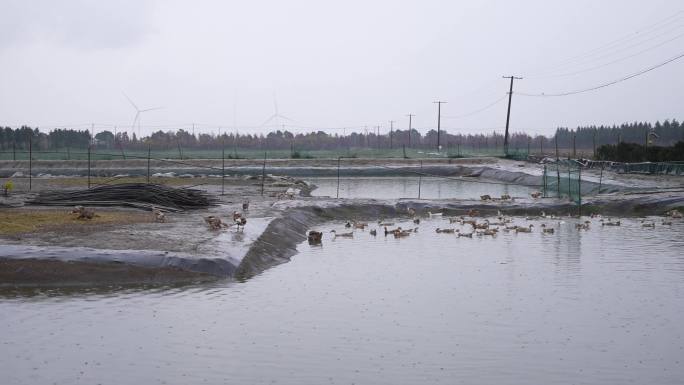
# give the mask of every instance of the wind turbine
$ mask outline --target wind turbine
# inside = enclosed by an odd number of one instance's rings
[[[281,126],[280,121],[280,119],[282,119],[295,123],[297,122],[279,113],[278,108],[277,102],[275,94],[274,94],[273,98],[274,108],[274,114],[272,115],[263,122],[260,126],[262,128],[268,124],[269,123],[275,120],[275,124],[276,128]]]
[[[131,126],[131,130],[134,131],[136,123],[138,123],[138,137],[140,138],[141,131],[140,118],[141,114],[145,112],[156,110],[163,108],[164,107],[158,107],[143,109],[138,108],[138,107],[126,94],[122,92],[123,94],[136,111],[136,113],[133,121]]]

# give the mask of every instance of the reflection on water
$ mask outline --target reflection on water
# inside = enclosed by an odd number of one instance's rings
[[[474,198],[478,199],[482,195],[488,194],[493,197],[499,197],[504,194],[508,194],[512,196],[528,196],[534,189],[518,185],[508,185],[485,181],[464,181],[451,179],[428,177],[420,180],[416,177],[392,178],[341,178],[339,186],[339,198],[364,198],[387,199],[417,198],[420,183],[420,196],[424,199],[449,199],[458,198],[469,199]],[[309,178],[307,180],[319,187],[312,192],[312,196],[320,196],[337,197],[337,178]]]
[[[521,224],[535,223],[534,234],[501,233],[495,237],[460,238],[452,234],[435,234],[435,227],[464,229],[443,219],[422,221],[419,232],[401,240],[357,230],[353,239],[329,238],[329,229],[344,230],[338,222],[321,227],[326,233],[321,248],[302,244],[291,262],[269,270],[251,280],[181,288],[142,288],[78,294],[56,293],[26,297],[11,295],[0,300],[0,368],[4,384],[135,384],[166,383],[307,384],[342,383],[417,384],[432,383],[509,384],[576,383],[609,384],[639,383],[680,384],[684,374],[684,297],[684,222],[646,231],[638,221],[624,220],[621,227],[601,227],[595,220],[588,232],[574,230],[575,219],[545,221],[556,229],[556,235],[541,235],[538,221],[517,220]],[[413,227],[409,222],[396,225]]]

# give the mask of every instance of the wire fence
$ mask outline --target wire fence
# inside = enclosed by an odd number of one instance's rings
[[[582,170],[579,165],[568,162],[558,162],[544,165],[543,175],[542,180],[543,184],[542,191],[544,197],[549,198],[553,197],[561,199],[567,199],[577,204],[581,214],[582,196],[582,191],[581,187],[582,179]]]
[[[504,157],[503,148],[495,146],[462,146],[458,143],[446,146],[440,149],[422,147],[418,148],[404,146],[392,148],[351,147],[320,150],[313,150],[299,149],[294,147],[290,149],[248,149],[233,147],[227,147],[223,149],[187,149],[180,147],[173,149],[161,149],[125,150],[94,148],[63,148],[51,150],[33,150],[18,148],[0,150],[0,160],[26,160],[30,157],[34,160],[86,160],[89,154],[92,160],[102,160],[133,159],[147,157],[147,152],[152,152],[153,158],[182,160],[197,159],[261,159],[264,152],[268,152],[271,158],[288,159],[335,159],[339,157],[348,158],[400,158],[409,159],[479,157],[487,156],[496,157]],[[526,159],[528,152],[524,150],[509,150],[509,157],[516,159]]]

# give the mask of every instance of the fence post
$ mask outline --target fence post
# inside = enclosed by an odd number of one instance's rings
[[[422,176],[423,162],[421,159],[420,164],[419,182],[418,191],[418,199],[421,199],[421,194],[422,180]]]
[[[149,185],[150,181],[150,171],[151,153],[151,144],[148,144],[148,149],[147,168],[147,182]]]
[[[222,184],[221,195],[224,195],[225,185],[225,136],[222,141]]]
[[[547,197],[547,185],[546,181],[547,175],[547,167],[548,166],[544,165],[543,174],[542,178],[543,178],[542,182],[543,193],[543,197]]]
[[[578,216],[581,217],[582,215],[582,208],[581,189],[581,167],[579,167],[578,172],[578,202],[579,200]]]
[[[341,157],[338,156],[337,169],[337,189],[336,198],[339,198],[340,178],[340,163]]]
[[[598,194],[602,193],[601,192],[602,180],[603,171],[605,166],[602,162],[601,167],[600,178],[599,183]]]
[[[183,158],[181,146],[180,139],[177,139],[177,144],[179,153],[179,157],[181,161]]]
[[[67,160],[70,160],[70,149],[67,145]]]
[[[88,159],[87,158],[88,164],[87,170],[88,176],[87,174],[88,189],[92,188],[91,187],[91,148],[89,143],[87,155]]]
[[[261,193],[262,198],[264,194],[265,174],[265,170],[266,164],[267,154],[265,151],[264,155],[264,159],[262,169],[262,178]]]
[[[13,161],[16,161],[16,143],[17,142],[13,141]]]
[[[571,188],[571,171],[569,165],[568,167],[568,196],[572,201]]]
[[[29,191],[31,191],[32,187],[32,135],[30,135],[29,138]]]

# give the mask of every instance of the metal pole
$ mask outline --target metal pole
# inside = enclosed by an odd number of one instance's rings
[[[147,168],[147,182],[149,185],[150,181],[150,170],[151,152],[151,144],[148,144],[148,149]]]
[[[605,167],[603,163],[601,165],[600,179],[599,182],[598,194],[602,193],[601,192],[602,182],[602,178],[604,167]]]
[[[406,115],[409,117],[409,124],[408,143],[408,147],[411,148],[411,144],[412,128],[412,117],[416,115],[410,114]]]
[[[88,189],[90,189],[91,185],[91,148],[89,144],[88,149],[88,154],[87,152],[88,160],[88,168],[87,166],[88,178],[87,180],[88,184]]]
[[[577,159],[576,154],[576,134],[573,134],[573,159]]]
[[[221,195],[224,195],[225,191],[225,137],[222,141],[222,186]]]
[[[578,170],[578,202],[579,200],[578,216],[581,217],[582,215],[582,209],[581,190],[581,166]]]
[[[262,169],[262,178],[261,193],[262,198],[264,194],[265,175],[265,170],[266,164],[267,154],[265,151],[264,155],[264,159]]]
[[[393,149],[393,126],[394,120],[390,121],[390,149]]]
[[[438,104],[438,110],[437,139],[437,147],[439,153],[441,147],[440,143],[441,131],[441,104],[446,103],[445,101],[436,101],[432,103],[434,103]]]
[[[422,174],[423,162],[421,159],[420,164],[419,182],[418,191],[418,199],[421,199],[421,195],[422,179]]]
[[[340,180],[340,163],[341,157],[338,157],[337,168],[337,189],[336,198],[339,198]]]
[[[13,161],[16,161],[16,143],[17,142],[13,141]]]
[[[29,191],[31,191],[32,187],[32,135],[33,134],[29,135]]]

